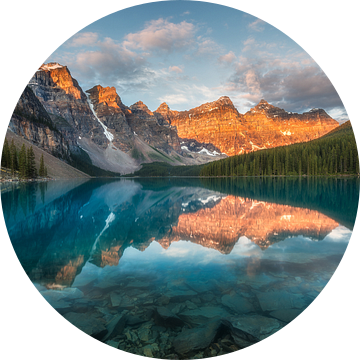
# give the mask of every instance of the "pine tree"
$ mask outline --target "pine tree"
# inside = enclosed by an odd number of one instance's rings
[[[5,140],[2,153],[1,166],[5,168],[10,168],[11,166],[11,159],[10,148],[7,139],[5,139]]]
[[[11,168],[13,175],[18,169],[18,156],[16,147],[14,143],[14,140],[12,140],[10,147],[11,164]]]
[[[23,178],[27,178],[27,154],[26,149],[24,144],[23,144],[20,151],[19,156],[19,169],[20,177]]]
[[[41,177],[44,177],[45,175],[45,171],[44,158],[42,153],[40,160],[39,173],[40,178]]]
[[[35,178],[37,174],[36,175],[37,170],[36,172],[35,155],[32,146],[28,149],[27,154],[27,161],[28,177],[31,179]]]

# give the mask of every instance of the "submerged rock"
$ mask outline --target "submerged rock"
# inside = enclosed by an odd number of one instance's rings
[[[108,324],[106,324],[107,333],[103,341],[105,341],[116,336],[117,335],[122,334],[123,331],[125,326],[126,320],[126,315],[127,311],[125,311],[120,314],[116,315]]]
[[[255,311],[253,306],[247,299],[240,295],[236,294],[232,296],[230,295],[226,295],[222,296],[221,301],[222,304],[238,314],[242,314],[251,312]]]
[[[150,341],[149,340],[149,339],[151,332],[149,328],[144,327],[140,329],[139,328],[138,335],[139,339],[144,342]]]
[[[138,325],[139,324],[143,323],[147,321],[146,319],[143,319],[139,317],[131,315],[128,315],[126,320],[126,324],[130,326]]]
[[[186,322],[196,326],[202,325],[214,320],[219,319],[230,316],[230,314],[225,310],[221,308],[217,307],[203,307],[193,310],[189,310],[181,313],[179,316],[181,318]]]
[[[261,307],[263,311],[271,311],[287,309],[291,309],[295,308],[302,309],[306,306],[306,302],[303,299],[301,295],[295,294],[291,294],[286,291],[276,291],[272,292],[257,293],[257,297]]]
[[[41,292],[42,296],[55,308],[65,308],[70,306],[66,301],[82,298],[84,296],[83,292],[76,288],[65,288],[67,289],[59,290],[46,290]]]
[[[241,316],[231,317],[222,320],[222,323],[229,328],[231,334],[234,339],[235,343],[241,347],[245,347],[264,339],[269,336],[273,334],[277,331],[281,329],[282,325],[278,320],[259,315],[239,315]]]
[[[270,313],[271,316],[276,318],[280,320],[288,323],[295,319],[302,311],[303,310],[297,309],[284,309],[282,310],[277,310]]]
[[[167,308],[165,307],[157,307],[155,313],[155,320],[157,324],[162,326],[169,327],[175,327],[182,326],[184,325],[184,321]]]
[[[172,289],[167,292],[166,292],[165,296],[168,297],[170,302],[182,302],[188,300],[197,295],[197,293],[191,290],[176,290]]]
[[[176,352],[180,354],[185,354],[191,351],[204,349],[209,346],[214,339],[221,323],[222,322],[219,321],[208,324],[204,327],[189,329],[182,331],[173,341],[173,345]]]
[[[85,313],[81,313],[69,312],[63,316],[71,323],[87,334],[97,338],[101,335],[98,334],[104,334],[101,336],[104,336],[107,330],[102,319],[101,319],[99,314]]]

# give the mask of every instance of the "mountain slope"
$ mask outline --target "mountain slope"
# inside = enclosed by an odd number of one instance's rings
[[[243,115],[239,113],[229,98],[225,96],[215,101],[187,111],[177,112],[171,111],[164,103],[154,112],[176,127],[180,138],[194,139],[202,143],[209,143],[218,148],[222,152],[230,156],[258,150],[312,140],[321,136],[340,125],[321,109],[313,109],[308,112],[301,114],[289,112],[269,104],[265,100],[261,100],[259,104]]]
[[[201,176],[231,176],[296,175],[314,175],[359,174],[359,161],[355,138],[350,122],[350,120],[335,129],[330,133],[320,138],[308,142],[275,148],[231,157],[205,165],[201,171]]]
[[[97,85],[84,92],[67,67],[56,63],[48,63],[41,66],[32,78],[20,99],[9,125],[12,131],[29,140],[35,145],[92,175],[99,173],[94,167],[118,174],[128,174],[140,169],[143,163],[163,162],[172,165],[198,165],[208,163],[231,155],[307,141],[317,138],[337,127],[338,123],[320,109],[315,109],[303,114],[290,113],[269,104],[263,100],[244,115],[239,113],[230,99],[224,96],[216,101],[204,104],[188,111],[172,111],[165,102],[153,113],[141,100],[130,106],[124,105],[114,87],[104,87]]]
[[[35,156],[35,160],[37,169],[39,168],[41,154],[44,156],[44,162],[48,170],[48,176],[54,179],[63,179],[86,178],[90,178],[89,175],[71,166],[63,161],[32,144],[31,142],[16,134],[8,130],[6,136],[9,143],[13,140],[15,145],[17,149],[21,149],[22,144],[25,144],[26,148],[33,147],[34,152]]]
[[[47,113],[53,124],[67,141],[71,156],[70,163],[78,166],[78,160],[84,157],[84,151],[93,165],[107,171],[123,174],[132,172],[140,168],[141,164],[156,161],[164,161],[175,165],[207,163],[215,158],[208,154],[189,154],[182,151],[176,129],[168,124],[162,123],[141,101],[129,107],[123,104],[114,87],[105,88],[98,85],[86,91],[87,96],[72,76],[68,68],[57,63],[49,63],[41,66],[30,81],[29,85]],[[86,165],[83,161],[81,165]]]

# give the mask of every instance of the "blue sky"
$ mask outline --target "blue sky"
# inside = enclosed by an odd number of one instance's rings
[[[315,107],[324,109],[337,120],[343,120],[348,118],[340,98],[328,78],[307,53],[287,36],[272,26],[253,16],[228,7],[208,3],[184,1],[169,1],[136,6],[114,13],[91,24],[72,37],[57,49],[45,62],[55,61],[67,66],[84,90],[98,85],[115,87],[124,104],[129,106],[141,99],[153,112],[164,100],[173,110],[187,110],[225,95],[230,97],[240,112],[244,113],[263,99],[288,111],[303,112]]]

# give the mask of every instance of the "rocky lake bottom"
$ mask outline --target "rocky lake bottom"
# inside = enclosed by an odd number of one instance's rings
[[[223,262],[225,255],[216,258],[219,263],[195,264],[179,261],[176,267],[169,265],[168,259],[155,265],[148,261],[139,265],[137,270],[133,269],[133,260],[126,264],[126,254],[122,269],[111,268],[102,275],[94,265],[86,266],[70,288],[60,289],[49,289],[38,285],[38,290],[53,307],[71,323],[89,335],[114,347],[127,352],[150,357],[174,359],[193,358],[205,358],[229,353],[251,345],[273,334],[295,318],[315,299],[330,278],[341,258],[337,255],[330,255],[308,261],[297,254],[293,262],[254,258],[247,259],[241,258]],[[189,244],[181,244],[179,251],[189,248]],[[190,246],[192,252],[200,250]],[[154,246],[159,251],[163,250],[158,246]],[[298,243],[307,241],[298,239]]]
[[[358,182],[345,180],[325,183],[267,181],[267,183],[236,183],[202,184],[197,181],[173,183],[167,179],[161,182],[112,181],[64,182],[51,182],[43,184],[24,184],[2,189],[2,199],[4,214],[10,238],[20,262],[35,287],[53,308],[70,323],[95,339],[125,352],[158,359],[197,359],[218,356],[251,346],[282,329],[308,307],[327,284],[340,262],[350,239],[357,208]]]

